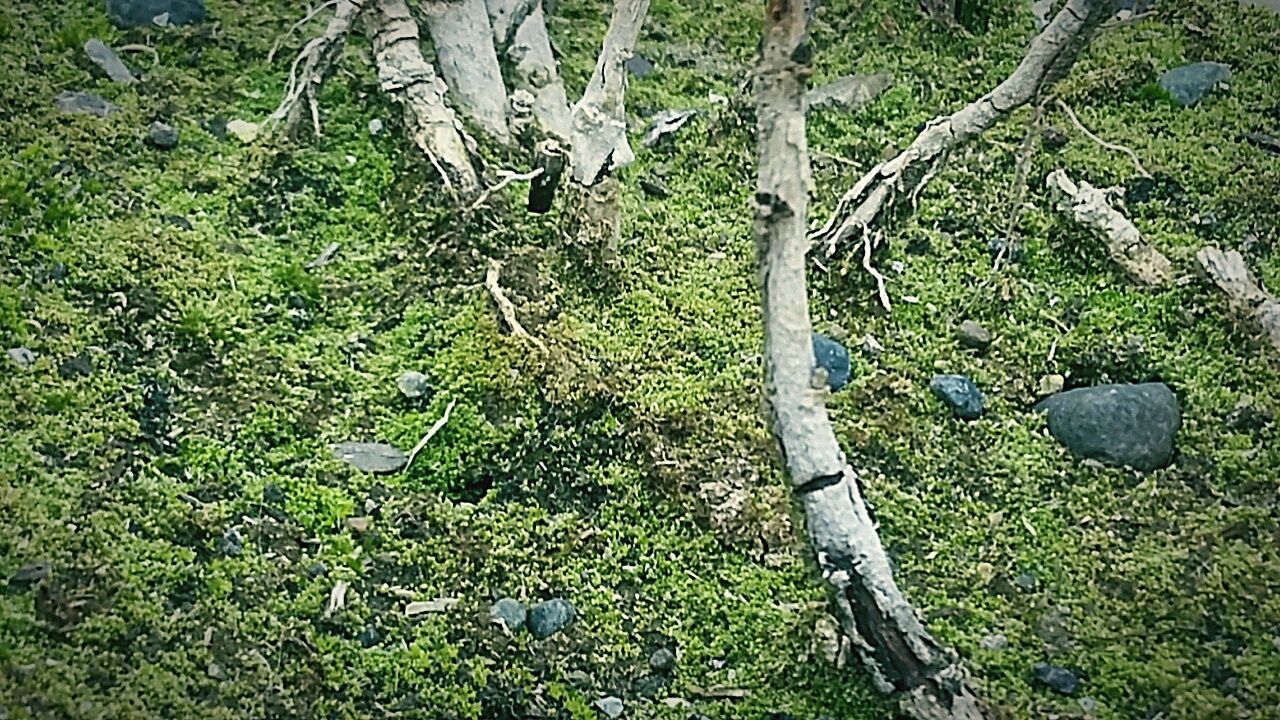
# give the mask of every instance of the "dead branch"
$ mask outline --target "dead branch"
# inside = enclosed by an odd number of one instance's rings
[[[523,327],[516,316],[515,308],[511,301],[507,298],[499,283],[499,278],[502,267],[502,262],[495,260],[490,260],[484,284],[494,300],[501,315],[512,335],[529,339],[544,352],[548,349],[542,341],[528,333]]]
[[[426,0],[420,4],[425,15],[441,74],[459,111],[475,121],[484,132],[505,145],[511,138],[508,122],[509,104],[493,39],[493,34],[484,0]]]
[[[1233,250],[1224,252],[1218,248],[1209,246],[1201,249],[1196,255],[1196,259],[1210,280],[1224,293],[1231,308],[1241,317],[1257,326],[1275,350],[1280,351],[1280,301],[1262,287],[1247,267],[1241,254]]]
[[[1055,199],[1059,210],[1073,218],[1076,222],[1086,227],[1106,245],[1109,256],[1133,279],[1143,284],[1157,286],[1168,284],[1172,279],[1172,267],[1169,259],[1143,240],[1139,231],[1125,216],[1111,206],[1105,192],[1082,180],[1079,184],[1072,181],[1061,168],[1047,175],[1046,185]]]
[[[567,143],[570,134],[571,120],[567,96],[551,48],[541,0],[486,0],[497,52],[507,60],[513,91],[527,91],[532,97],[532,113],[542,132]]]
[[[881,692],[899,694],[904,713],[918,720],[979,720],[983,714],[955,654],[932,638],[897,585],[855,474],[839,446],[825,406],[825,389],[815,381],[810,314],[805,277],[807,197],[811,178],[805,130],[804,93],[809,71],[806,58],[806,3],[771,0],[766,11],[764,44],[756,72],[759,173],[755,222],[764,308],[766,392],[771,410],[771,427],[779,443],[793,490],[803,505],[813,549],[833,596],[840,624]]]
[[[266,59],[268,64],[273,62],[275,55],[279,50],[286,38],[290,37],[318,15],[322,11],[337,4],[340,0],[328,0],[307,13],[304,17],[295,23],[284,33],[279,36],[273,44],[267,55]]]
[[[308,42],[292,63],[281,103],[268,119],[269,124],[278,125],[285,136],[294,134],[305,110],[309,112],[314,132],[318,137],[321,133],[317,95],[319,89],[341,53],[352,26],[363,10],[363,4],[347,0],[338,0],[334,15],[321,35]],[[294,31],[313,16],[314,11],[295,26]]]
[[[457,402],[456,398],[451,399],[442,415],[429,429],[414,447],[409,454],[404,469],[407,470],[413,463],[416,457],[428,443],[447,423],[450,417],[451,413]]]
[[[419,45],[419,30],[404,0],[370,0],[374,5],[374,17],[370,29],[381,88],[390,94],[403,107],[406,127],[410,136],[440,174],[447,190],[469,196],[478,190],[480,183],[468,153],[469,140],[455,114],[445,101],[446,86],[423,57]]]
[[[1089,130],[1078,118],[1074,112],[1061,98],[1057,98],[1056,103],[1059,109],[1063,111],[1074,126],[1084,135],[1097,144],[1107,149],[1124,153],[1129,156],[1139,174],[1146,178],[1152,178],[1151,174],[1147,172],[1137,155],[1133,150],[1125,146],[1105,141]]]
[[[533,180],[543,174],[545,168],[536,168],[528,173],[516,173],[512,171],[504,170],[498,172],[502,178],[498,183],[488,188],[469,206],[468,211],[473,212],[483,206],[493,194],[509,185],[513,182]]]
[[[881,226],[905,206],[913,207],[923,189],[939,170],[951,150],[981,134],[1019,107],[1044,95],[1049,88],[1066,74],[1102,19],[1107,15],[1110,3],[1105,0],[1068,0],[1065,6],[1033,41],[1018,68],[992,91],[957,112],[931,121],[906,150],[890,160],[878,164],[841,198],[830,220],[810,236],[811,241],[825,245],[826,254],[831,257],[847,240],[854,239],[873,251],[883,240]],[[882,292],[881,301],[888,308],[888,298]]]

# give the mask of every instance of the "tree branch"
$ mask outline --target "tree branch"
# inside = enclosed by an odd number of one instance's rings
[[[350,0],[337,0],[334,15],[321,35],[308,42],[292,63],[281,102],[277,108],[268,118],[268,123],[278,126],[283,134],[290,136],[295,133],[305,110],[310,113],[315,135],[321,135],[317,97],[318,91],[341,52],[353,24],[363,11],[364,2],[357,3]],[[315,15],[314,11],[293,27],[290,33]],[[326,2],[321,8],[331,4]]]
[[[1280,300],[1263,289],[1246,266],[1240,253],[1234,250],[1225,252],[1215,247],[1205,247],[1197,253],[1196,258],[1206,274],[1226,296],[1229,304],[1239,316],[1254,323],[1262,332],[1275,350],[1280,351]]]
[[[529,92],[532,97],[532,111],[534,118],[543,132],[561,141],[568,141],[572,122],[566,92],[551,49],[541,0],[486,0],[496,49],[506,61],[513,90]]]
[[[484,0],[426,0],[422,4],[441,74],[460,111],[472,119],[489,135],[505,145],[511,140],[508,122],[508,100],[493,40],[493,34]]]
[[[1111,207],[1105,192],[1083,181],[1078,184],[1071,180],[1061,168],[1047,175],[1046,185],[1054,196],[1059,210],[1070,216],[1078,223],[1084,226],[1105,243],[1109,255],[1131,277],[1142,284],[1155,286],[1166,285],[1172,280],[1172,266],[1167,257],[1143,240],[1139,231],[1124,215]]]

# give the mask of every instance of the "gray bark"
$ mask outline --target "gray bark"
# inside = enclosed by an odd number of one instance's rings
[[[506,92],[493,39],[493,34],[484,0],[426,0],[422,4],[441,74],[460,112],[473,119],[484,132],[505,145],[511,141],[508,117],[509,110]]]
[[[1143,240],[1140,232],[1130,220],[1110,205],[1105,192],[1084,181],[1077,183],[1071,180],[1061,168],[1047,175],[1046,185],[1054,197],[1059,210],[1087,228],[1104,243],[1111,258],[1134,280],[1145,285],[1162,286],[1171,282],[1173,273],[1171,264],[1167,257]]]
[[[479,188],[479,180],[470,160],[465,133],[456,116],[445,100],[446,86],[422,56],[419,44],[419,30],[404,0],[370,0],[373,4],[372,38],[380,85],[403,107],[406,127],[415,144],[425,153],[441,175],[447,189],[469,196]]]
[[[338,0],[334,15],[321,35],[308,42],[293,63],[281,103],[269,117],[268,122],[279,126],[284,135],[294,135],[305,111],[310,113],[314,134],[321,135],[317,95],[320,87],[341,53],[353,24],[363,10],[363,3],[358,4],[349,0]]]
[[[931,637],[893,579],[889,562],[863,499],[856,475],[838,444],[825,407],[825,379],[815,372],[805,274],[807,198],[810,176],[806,134],[804,97],[809,68],[796,59],[806,57],[806,2],[771,0],[766,11],[764,44],[756,74],[759,171],[757,190],[756,230],[764,308],[766,383],[772,429],[780,445],[792,488],[803,504],[811,541],[824,577],[832,590],[839,623],[881,692],[898,693],[904,713],[918,720],[976,720],[983,715],[980,707],[954,654]]]
[[[1226,295],[1229,305],[1243,318],[1255,324],[1276,351],[1280,351],[1280,300],[1263,289],[1245,264],[1242,255],[1234,250],[1225,252],[1215,247],[1205,247],[1197,253],[1196,258],[1209,279]]]
[[[513,90],[525,90],[533,97],[532,112],[537,124],[544,133],[563,141],[568,141],[571,127],[571,119],[566,92],[551,49],[541,0],[486,0],[496,51],[506,60]]]

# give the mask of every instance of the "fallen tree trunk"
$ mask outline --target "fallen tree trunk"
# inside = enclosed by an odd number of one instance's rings
[[[878,229],[905,204],[914,205],[920,193],[940,169],[950,151],[981,134],[1019,107],[1039,97],[1067,73],[1101,21],[1109,15],[1110,3],[1106,0],[1068,0],[1065,6],[1033,41],[1019,67],[993,90],[955,113],[932,120],[903,153],[872,168],[842,197],[829,221],[810,236],[812,242],[824,245],[826,256],[834,255],[847,240],[854,238],[862,242],[863,265],[875,274],[870,264],[871,253],[882,240],[882,232]],[[883,281],[878,275],[880,301],[887,309],[891,306]]]
[[[460,111],[474,120],[484,132],[505,145],[511,141],[508,120],[508,100],[494,44],[493,34],[484,0],[426,0],[422,4],[441,74]]]
[[[572,122],[566,92],[551,49],[541,0],[486,0],[497,53],[506,60],[513,92],[525,91],[531,95],[532,114],[539,127],[544,133],[562,141],[568,141]]]
[[[1280,351],[1280,300],[1262,288],[1247,267],[1241,254],[1235,251],[1223,251],[1215,247],[1205,247],[1197,253],[1196,258],[1209,279],[1226,295],[1229,304],[1238,315],[1257,326],[1275,350]]]
[[[1088,229],[1105,244],[1109,256],[1134,280],[1145,285],[1160,286],[1168,284],[1173,278],[1172,266],[1167,257],[1143,240],[1139,231],[1123,214],[1111,207],[1105,192],[1083,181],[1077,184],[1068,177],[1064,170],[1058,168],[1047,176],[1046,185],[1055,199],[1058,209]]]
[[[467,138],[458,119],[445,100],[446,86],[423,57],[419,45],[419,30],[404,0],[373,0],[375,7],[370,29],[381,88],[403,106],[406,127],[415,144],[424,152],[440,174],[447,189],[465,196],[477,192],[480,182],[470,160]]]
[[[839,622],[881,692],[898,693],[904,713],[918,720],[977,720],[983,716],[980,704],[970,687],[954,653],[933,640],[898,587],[852,468],[839,447],[825,407],[825,378],[815,369],[806,281],[806,212],[810,172],[806,137],[804,96],[807,77],[806,2],[771,0],[766,11],[764,43],[756,73],[759,170],[755,221],[764,310],[766,391],[772,414],[771,427],[779,443],[792,489],[804,506],[812,548],[832,593]]]
[[[334,15],[321,35],[308,42],[293,62],[281,102],[275,111],[268,117],[268,122],[279,126],[282,133],[287,136],[294,135],[301,120],[304,110],[309,111],[315,136],[321,135],[321,129],[317,97],[318,91],[345,45],[346,38],[355,22],[363,10],[363,4],[344,0],[338,0]]]

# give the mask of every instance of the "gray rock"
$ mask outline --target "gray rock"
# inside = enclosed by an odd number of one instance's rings
[[[528,614],[524,604],[513,598],[502,598],[491,606],[489,613],[492,620],[502,625],[513,634],[523,628],[526,622]]]
[[[244,542],[243,538],[236,528],[230,528],[224,534],[219,543],[219,552],[229,557],[237,557],[242,554]]]
[[[1057,692],[1064,695],[1072,695],[1080,685],[1080,679],[1076,673],[1069,669],[1041,663],[1034,666],[1034,673],[1035,679]]]
[[[320,560],[311,564],[308,568],[307,572],[309,577],[314,578],[324,577],[328,572],[328,565]]]
[[[615,696],[609,696],[597,700],[594,704],[597,709],[606,717],[612,720],[621,716],[624,711],[624,704],[622,700]]]
[[[93,370],[93,365],[91,360],[86,354],[82,353],[61,363],[58,369],[59,376],[68,380],[80,377],[86,377],[92,374]]]
[[[145,26],[177,26],[203,22],[205,18],[205,9],[204,0],[106,0],[106,8],[108,16],[115,25],[122,28]]]
[[[1178,104],[1184,107],[1192,106],[1200,102],[1207,93],[1218,84],[1230,78],[1232,74],[1230,67],[1224,64],[1215,62],[1200,62],[1168,70],[1159,77],[1159,85],[1168,92]]]
[[[18,590],[27,590],[46,578],[51,574],[52,564],[48,561],[43,561],[29,563],[19,568],[8,580],[8,587]]]
[[[814,332],[812,336],[813,349],[816,367],[825,369],[827,376],[827,385],[831,391],[835,392],[846,386],[851,381],[851,362],[848,350],[840,343],[820,333]]]
[[[957,330],[957,337],[962,346],[981,351],[985,351],[992,344],[992,333],[980,324],[971,320],[964,320]]]
[[[665,110],[656,114],[651,122],[650,126],[642,140],[642,146],[651,147],[663,139],[676,133],[693,117],[697,114],[697,110],[689,109],[680,110]]]
[[[937,375],[932,378],[929,386],[931,391],[945,403],[956,417],[968,420],[976,419],[982,415],[985,407],[985,398],[974,382],[965,376],[955,375]]]
[[[166,150],[171,149],[178,144],[179,137],[176,129],[169,125],[159,121],[155,121],[150,126],[148,130],[148,140],[154,147]]]
[[[111,81],[123,84],[131,84],[138,82],[129,69],[112,49],[99,39],[91,38],[84,43],[84,50],[91,61],[105,73]]]
[[[576,611],[572,604],[560,597],[537,604],[528,610],[527,624],[534,637],[541,640],[547,638],[563,629],[576,618]]]
[[[1098,708],[1098,703],[1094,698],[1086,696],[1079,699],[1078,702],[1082,711],[1090,715],[1095,714]]]
[[[382,638],[380,631],[375,627],[371,625],[367,625],[362,629],[357,638],[363,648],[370,648],[378,644]]]
[[[807,106],[812,110],[819,110],[837,108],[849,111],[855,111],[871,102],[893,85],[894,77],[892,73],[880,73],[869,75],[850,75],[839,78],[825,85],[811,89],[806,95]]]
[[[55,98],[54,103],[59,111],[65,114],[89,115],[104,118],[115,112],[119,111],[120,107],[98,95],[77,91],[67,91],[60,92]]]
[[[413,399],[419,398],[426,394],[429,390],[429,379],[423,374],[416,371],[406,371],[401,374],[397,380],[397,385],[400,391],[405,397]]]
[[[650,668],[656,672],[665,673],[669,672],[674,669],[676,662],[675,654],[670,650],[666,648],[659,648],[652,653],[649,659]]]
[[[984,649],[990,651],[999,651],[1009,648],[1009,642],[1006,636],[1002,634],[993,634],[984,637],[980,642],[980,646]]]
[[[871,334],[866,334],[860,341],[858,347],[861,352],[868,358],[875,359],[882,355],[885,350],[884,346]]]
[[[632,75],[638,79],[646,77],[652,74],[655,70],[654,64],[648,59],[642,55],[636,54],[629,58],[624,64],[626,68]]]
[[[1070,143],[1070,137],[1058,127],[1050,125],[1045,127],[1041,133],[1041,139],[1046,148],[1050,150],[1058,150]]]
[[[286,500],[286,491],[274,482],[268,482],[263,488],[262,494],[263,502],[270,505],[283,505]]]
[[[368,127],[368,132],[373,136],[381,135],[384,129],[384,123],[381,119],[376,118],[369,120]]]
[[[1014,580],[1014,584],[1018,586],[1023,592],[1031,592],[1036,588],[1038,577],[1033,573],[1029,572],[1025,572],[1018,575]]]
[[[24,369],[29,367],[34,363],[36,358],[34,353],[26,347],[15,347],[7,350],[8,356],[17,364]]]
[[[1050,433],[1062,444],[1080,456],[1118,466],[1126,466],[1145,471],[1166,467],[1172,460],[1174,445],[1181,420],[1179,403],[1172,390],[1162,383],[1106,385],[1071,390],[1048,397],[1035,406],[1036,410],[1047,414]]]
[[[383,443],[368,443],[347,441],[334,445],[332,451],[334,457],[345,462],[362,471],[377,474],[388,474],[400,471],[407,463],[408,457],[396,447]]]

